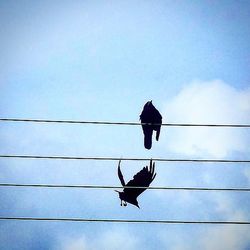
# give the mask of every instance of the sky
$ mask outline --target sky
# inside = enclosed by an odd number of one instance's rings
[[[250,1],[215,1],[163,1],[159,0],[97,1],[56,1],[1,0],[0,8],[0,118],[32,118],[36,119],[139,122],[139,116],[145,103],[151,99],[166,123],[250,124],[250,118],[250,15]],[[146,150],[143,146],[143,134],[140,126],[111,126],[72,124],[52,124],[0,122],[0,154],[54,155],[120,157],[222,159],[249,160],[250,146],[249,128],[163,127],[158,143],[154,139],[152,150]],[[248,192],[198,192],[155,190],[148,190],[139,197],[140,210],[133,206],[121,207],[119,198],[113,190],[87,189],[41,189],[0,187],[0,217],[52,217],[155,220],[190,220],[250,221],[250,201]],[[121,249],[216,250],[250,250],[250,227],[246,225],[179,225],[99,223],[0,221],[0,249],[17,249],[88,250],[103,249],[112,250]],[[0,158],[0,183],[96,185],[120,185],[117,173],[117,162],[14,159]],[[157,175],[151,186],[190,187],[250,188],[250,164],[174,163],[156,162]],[[130,180],[147,162],[136,162],[122,161],[121,166],[125,180]]]

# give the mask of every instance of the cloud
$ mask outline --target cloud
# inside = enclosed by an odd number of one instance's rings
[[[109,230],[103,233],[98,237],[95,237],[94,241],[90,239],[85,236],[87,235],[83,235],[73,238],[64,239],[60,249],[67,250],[87,250],[102,249],[117,250],[122,248],[124,250],[133,250],[138,249],[138,239],[132,234],[128,231],[127,230],[116,227],[115,227],[111,230]]]
[[[188,250],[196,250],[200,249],[209,250],[219,250],[223,249],[232,250],[245,250],[249,246],[250,238],[249,230],[248,226],[240,225],[190,225],[187,227],[183,226],[175,229],[173,231],[169,230],[163,230],[158,232],[158,237],[166,249],[175,250],[179,250],[183,249]],[[236,199],[230,196],[226,196],[221,193],[218,193],[213,195],[209,200],[213,202],[213,206],[209,210],[211,214],[207,216],[208,220],[238,221],[248,221],[249,216],[243,212]],[[216,219],[218,215],[222,219]]]
[[[99,239],[98,246],[99,247],[95,249],[101,249],[103,246],[103,249],[117,250],[121,248],[121,247],[125,250],[134,249],[138,249],[137,246],[137,240],[134,235],[133,235],[127,231],[119,231],[115,230],[113,231],[109,231],[103,234],[101,239]]]
[[[249,168],[245,168],[243,172],[243,173],[247,179],[250,184],[250,169]]]
[[[197,250],[201,249],[208,250],[220,250],[224,249],[231,250],[243,250],[248,249],[250,237],[248,227],[240,227],[236,225],[221,225],[219,226],[213,226],[206,229],[205,230],[200,228],[199,230],[188,232],[184,230],[175,233],[172,238],[167,240],[169,236],[166,232],[165,235],[165,243],[166,249],[173,250],[183,250],[181,249],[190,250]],[[164,242],[164,238],[162,235],[162,239]],[[202,231],[202,235],[200,232],[198,231]]]
[[[250,238],[249,229],[246,227],[233,226],[225,225],[227,226],[219,226],[208,230],[206,234],[201,240],[201,249],[208,250],[222,250],[220,249],[234,250],[236,249],[241,250],[246,249],[248,242],[249,244]]]
[[[67,239],[65,244],[63,248],[63,250],[86,250],[88,249],[87,245],[87,241],[85,236],[83,234],[83,236],[73,239]]]
[[[208,227],[206,231],[201,235],[199,242],[201,249],[208,250],[218,250],[223,249],[232,250],[236,249],[241,250],[247,249],[248,243],[249,245],[250,239],[249,229],[247,226],[233,225],[219,225],[212,227]],[[222,214],[226,217],[226,220],[237,221],[248,221],[248,217],[241,209],[238,205],[236,201],[229,197],[218,194],[213,196],[216,203],[216,211]]]
[[[250,119],[250,88],[243,90],[236,89],[220,80],[215,80],[206,82],[195,81],[190,84],[185,86],[175,97],[166,104],[164,114],[166,118],[166,122],[173,123],[223,124],[242,124],[249,123]],[[209,157],[215,157],[219,158],[226,157],[236,152],[245,153],[249,152],[250,145],[249,144],[250,138],[245,129],[233,128],[184,127],[182,128],[168,128],[168,132],[164,134],[168,150],[171,152],[192,156]]]

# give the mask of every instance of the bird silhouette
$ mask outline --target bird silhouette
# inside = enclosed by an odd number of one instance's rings
[[[157,142],[159,140],[160,132],[162,121],[162,117],[160,113],[154,106],[152,103],[152,101],[149,101],[144,105],[143,110],[140,116],[140,118],[144,135],[144,147],[147,149],[151,149],[152,145],[152,140],[153,130],[157,131],[156,132],[156,138]],[[148,125],[143,124],[144,123],[148,123],[157,124],[155,125]]]
[[[119,193],[119,197],[121,201],[121,206],[127,206],[127,202],[140,208],[137,199],[137,197],[147,189],[152,181],[153,181],[156,175],[155,170],[155,163],[152,163],[152,160],[150,160],[150,167],[147,166],[145,167],[135,175],[134,176],[132,180],[130,180],[126,185],[120,168],[121,159],[118,165],[118,176],[120,180],[123,187],[124,187],[123,192],[120,192],[116,190],[115,191]],[[141,187],[143,188],[138,188]]]

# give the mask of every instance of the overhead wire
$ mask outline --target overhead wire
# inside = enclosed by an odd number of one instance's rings
[[[138,220],[118,219],[101,219],[81,218],[53,218],[33,217],[6,217],[0,216],[0,220],[9,220],[30,221],[41,221],[60,222],[58,221],[65,222],[87,222],[116,223],[144,223],[165,224],[215,224],[234,225],[250,225],[250,221],[194,221],[174,220]]]
[[[169,224],[227,224],[250,225],[250,221],[195,221],[173,220],[136,220],[114,219],[101,219],[79,218],[48,218],[26,217],[0,217],[0,220],[11,220],[34,221],[53,221],[76,222],[100,222],[123,223],[146,223]],[[143,158],[99,157],[87,157],[65,156],[54,156],[32,155],[13,155],[1,154],[0,158],[14,158],[37,159],[69,160],[91,160],[116,161],[120,160],[133,161],[147,161],[149,160],[165,162],[189,162],[218,163],[250,163],[250,160],[240,160],[218,159],[181,159],[159,158]],[[167,123],[157,124],[134,122],[120,122],[98,121],[61,120],[37,119],[2,118],[0,118],[0,122],[23,122],[46,123],[84,124],[103,125],[130,125],[134,126],[149,125],[157,125],[177,127],[211,127],[246,128],[250,128],[250,124],[200,124],[178,123]],[[70,185],[48,184],[28,184],[6,183],[0,183],[0,187],[49,188],[71,188],[104,189],[125,188],[120,186],[89,185]],[[125,187],[128,188],[145,188],[155,190],[173,190],[196,191],[222,191],[245,192],[249,192],[250,188],[217,188],[195,187]]]
[[[180,123],[170,123],[154,124],[150,123],[130,122],[120,122],[100,121],[91,121],[71,120],[61,120],[41,119],[34,119],[8,118],[0,118],[0,122],[25,122],[46,123],[55,123],[76,124],[83,124],[104,125],[130,125],[134,126],[149,125],[174,126],[172,127],[223,127],[244,128],[250,128],[250,124],[200,124]]]
[[[7,183],[0,183],[0,187],[24,187],[31,188],[68,188],[89,189],[120,189],[124,188],[128,189],[132,189],[136,188],[141,189],[162,190],[177,190],[182,191],[180,190],[187,191],[223,191],[242,192],[250,192],[250,188],[218,188],[198,187],[165,187],[167,186],[155,187],[135,186],[124,186],[126,187],[120,186],[100,185],[74,185],[54,184],[27,184]]]
[[[207,163],[250,163],[250,160],[239,160],[219,159],[181,159],[161,158],[143,158],[123,157],[94,157],[74,156],[55,156],[35,155],[16,155],[2,154],[1,153],[0,158],[14,158],[35,159],[41,159],[62,160],[89,160],[110,161],[116,161],[120,160],[125,161],[147,161],[151,160],[161,162],[188,162]]]

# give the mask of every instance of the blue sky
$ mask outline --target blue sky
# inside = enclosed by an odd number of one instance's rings
[[[250,123],[250,59],[249,1],[69,1],[0,1],[0,54],[0,117],[56,119],[127,121],[139,121],[139,116],[145,102],[151,99],[162,114],[165,122],[202,123]],[[0,154],[72,155],[76,156],[155,157],[249,159],[250,147],[249,129],[195,128],[163,128],[159,142],[154,142],[151,151],[143,149],[143,135],[140,127],[46,124],[0,123]],[[140,197],[141,210],[131,206],[121,208],[117,194],[110,190],[70,190],[14,188],[0,188],[0,212],[2,216],[67,217],[98,218],[196,220],[250,220],[250,210],[249,194],[233,193],[159,191],[149,190]],[[249,226],[179,225],[139,225],[33,222],[12,222],[0,221],[0,249],[54,249],[73,250],[112,249],[168,249],[172,250],[191,249],[236,249],[244,250],[250,248]],[[1,159],[0,182],[62,184],[119,185],[116,162],[27,160]],[[156,163],[157,176],[152,185],[159,186],[235,187],[250,187],[249,164],[190,164]],[[127,181],[147,163],[140,162],[128,162],[122,161],[124,176]]]

